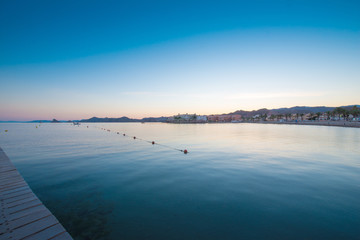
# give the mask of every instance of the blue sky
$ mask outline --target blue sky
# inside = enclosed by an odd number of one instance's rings
[[[359,91],[360,87],[360,2],[354,1],[127,1],[0,1],[0,12],[0,120],[63,119],[79,119],[97,116],[119,117],[125,115],[131,117],[164,116],[185,112],[203,114],[230,112],[240,109],[250,110],[264,107],[271,108],[301,105],[321,105],[334,106],[360,103]]]

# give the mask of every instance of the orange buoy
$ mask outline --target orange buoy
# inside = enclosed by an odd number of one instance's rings
[[[184,151],[183,149],[184,154],[187,154],[188,152],[186,148]]]
[[[153,140],[152,142],[153,146],[155,143]]]

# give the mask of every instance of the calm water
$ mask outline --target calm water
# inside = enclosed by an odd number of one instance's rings
[[[34,124],[0,124],[0,145],[22,174],[37,195],[65,226],[75,239],[360,239],[360,129],[329,127],[249,124],[210,124],[186,125],[166,124],[115,123],[111,124],[84,124],[78,127],[67,124],[42,124],[37,130]],[[188,154],[118,135],[113,131],[117,131],[182,149],[188,148]],[[112,132],[102,131],[101,127],[112,130]]]

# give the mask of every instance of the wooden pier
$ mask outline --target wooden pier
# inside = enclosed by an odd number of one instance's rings
[[[0,147],[0,240],[18,240],[22,239],[27,240],[50,240],[68,240],[73,238],[66,232],[64,228],[46,207],[42,203],[32,191],[21,175],[19,173],[2,149]]]

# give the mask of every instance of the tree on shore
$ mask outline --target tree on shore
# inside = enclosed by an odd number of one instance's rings
[[[339,116],[339,118],[343,117],[345,121],[346,119],[347,121],[347,119],[349,115],[349,111],[341,107],[338,107],[334,109],[333,112],[334,114]]]
[[[260,114],[259,118],[261,119],[259,120],[266,121],[268,115],[266,113],[264,114]]]
[[[288,113],[287,116],[291,121],[291,113]]]
[[[355,118],[359,116],[360,114],[360,110],[356,105],[354,106],[353,107],[350,111],[350,114],[354,116]]]
[[[320,120],[321,112],[317,112],[316,115],[318,122]]]
[[[309,120],[314,120],[314,115],[315,114],[311,113],[310,114]]]
[[[326,113],[327,117],[327,120],[330,120],[331,115],[332,117],[332,112],[331,111],[327,111]]]

